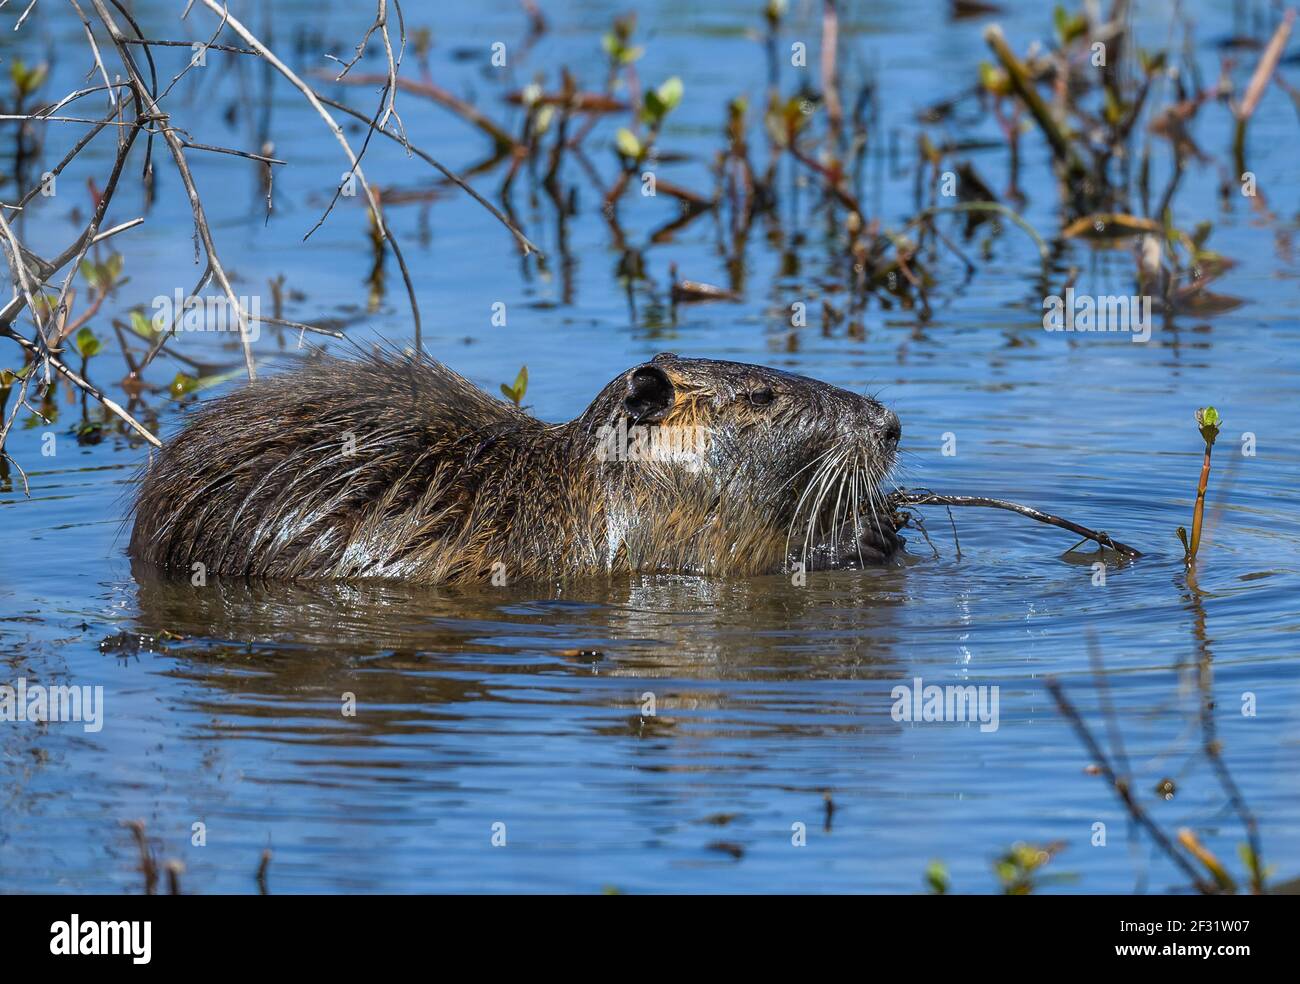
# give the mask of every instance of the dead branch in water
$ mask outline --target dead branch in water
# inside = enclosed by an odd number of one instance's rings
[[[158,858],[154,849],[149,843],[144,820],[123,821],[123,826],[130,830],[139,855],[140,862],[139,867],[144,883],[144,890],[146,895],[154,895],[157,887],[159,868]]]
[[[887,501],[890,507],[935,505],[944,506],[973,506],[995,508],[1011,511],[1043,523],[1065,529],[1110,549],[1123,556],[1134,558],[1141,556],[1141,551],[1115,540],[1106,533],[1093,530],[1058,516],[1027,506],[1006,500],[976,496],[939,495],[925,490],[898,490],[888,496]]]
[[[1245,140],[1246,128],[1275,72],[1284,50],[1296,17],[1296,8],[1288,8],[1263,53],[1240,104],[1232,108],[1236,119],[1234,134],[1234,155],[1238,174],[1245,170]]]
[[[270,862],[272,859],[272,851],[268,848],[261,853],[258,867],[256,871],[255,878],[260,895],[269,895],[269,891],[267,877]]]

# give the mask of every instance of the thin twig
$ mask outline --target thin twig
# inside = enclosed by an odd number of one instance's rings
[[[201,199],[189,168],[180,140],[170,128],[163,127],[162,133],[188,194],[195,224],[203,243],[208,263],[236,316],[248,377],[252,380],[257,378],[247,326],[247,315],[239,301],[221,264],[209,229]],[[136,83],[134,87],[137,100],[145,105],[150,113],[157,116],[163,115],[151,94],[147,91],[117,25],[101,0],[92,0],[98,14],[108,30],[131,77]]]
[[[1110,548],[1121,555],[1135,558],[1141,556],[1141,552],[1112,538],[1104,532],[1098,532],[1057,516],[1007,500],[974,496],[939,495],[925,490],[898,490],[888,496],[888,503],[894,507],[902,505],[911,506],[937,505],[948,506],[973,506],[997,508],[1011,511],[1043,523],[1066,529],[1080,536]]]
[[[365,177],[359,161],[342,129],[309,86],[254,35],[244,24],[213,0],[201,0],[208,9],[224,18],[231,29],[253,48],[302,94],[325,123],[349,159],[350,173],[354,173],[365,194],[373,216],[383,238],[387,240],[401,268],[406,285],[414,322],[414,339],[417,350],[421,347],[421,318],[413,284],[400,249],[387,226],[378,200]]]
[[[162,442],[149,431],[124,409],[63,363],[54,354],[46,354],[45,359],[56,371],[93,399],[100,403],[127,424],[155,447],[161,448]],[[34,357],[40,354],[36,344],[7,328],[2,331]]]
[[[505,215],[458,175],[423,150],[408,142],[406,145],[413,154],[432,166],[486,209],[503,225],[511,232],[522,248],[525,255],[531,252],[544,259],[546,254],[530,239]],[[318,98],[325,104],[348,114],[360,120],[369,122],[369,118],[360,112],[340,102],[318,94]],[[400,142],[402,138],[391,130],[381,127],[378,132],[392,139]]]
[[[7,329],[26,304],[25,299],[16,297],[0,309],[0,331]],[[45,280],[63,267],[80,250],[83,240],[79,238],[76,242],[54,260],[45,264],[46,269]],[[144,218],[137,218],[99,233],[91,239],[91,246],[120,233],[143,223]]]

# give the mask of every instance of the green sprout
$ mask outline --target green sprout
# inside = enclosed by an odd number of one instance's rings
[[[28,96],[34,93],[44,82],[48,74],[48,65],[44,63],[29,67],[22,59],[15,59],[10,64],[10,74],[20,103]]]
[[[113,253],[106,261],[99,263],[94,262],[89,259],[83,259],[79,267],[79,271],[82,276],[93,289],[102,293],[106,293],[118,285],[123,266],[123,257],[117,253]]]
[[[638,137],[630,130],[626,128],[619,128],[615,136],[616,148],[621,156],[634,162],[639,162],[642,158],[646,149]]]
[[[169,385],[168,390],[170,396],[177,401],[198,391],[200,387],[198,378],[183,372],[179,372]]]
[[[1041,846],[1017,841],[1005,854],[996,859],[993,865],[994,871],[1002,885],[1003,895],[1029,895],[1044,881],[1038,873],[1065,845],[1059,842]]]
[[[668,112],[675,108],[681,101],[684,89],[680,77],[674,75],[657,88],[646,91],[641,116],[643,122],[656,129],[661,125]]]
[[[509,387],[505,384],[500,385],[501,392],[516,406],[520,406],[528,385],[528,372],[526,366],[522,366],[513,384]]]
[[[768,0],[764,11],[764,15],[770,30],[774,31],[778,29],[781,21],[788,9],[788,4],[787,0]]]
[[[636,21],[635,13],[614,20],[613,28],[602,37],[602,47],[609,57],[613,68],[624,67],[637,61],[644,54],[644,48],[630,44]]]
[[[1054,11],[1054,22],[1058,37],[1063,47],[1067,46],[1076,38],[1086,33],[1088,29],[1088,21],[1086,16],[1082,13],[1071,15],[1061,6],[1057,5]]]
[[[1205,449],[1195,504],[1191,537],[1189,542],[1185,527],[1178,527],[1177,532],[1185,551],[1185,563],[1190,566],[1195,562],[1200,544],[1203,527],[1204,507],[1210,472],[1212,447],[1219,434],[1222,421],[1220,414],[1213,405],[1197,409],[1195,416],[1201,436],[1205,443]]]
[[[925,883],[930,894],[945,895],[950,891],[950,880],[948,871],[941,861],[935,860],[927,866],[925,874]]]

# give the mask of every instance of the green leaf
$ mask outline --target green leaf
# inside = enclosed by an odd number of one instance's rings
[[[673,76],[666,81],[656,90],[659,99],[665,107],[665,111],[670,111],[680,104],[684,90],[681,78],[677,76]]]
[[[1260,860],[1251,847],[1249,843],[1240,843],[1238,847],[1238,853],[1253,879],[1262,883],[1270,878],[1273,873],[1272,865],[1266,868],[1261,867]]]
[[[140,309],[133,309],[129,314],[130,326],[133,332],[142,337],[149,340],[153,339],[155,335],[155,331],[150,321],[145,316]]]
[[[50,317],[54,314],[55,310],[56,295],[46,292],[42,290],[38,290],[33,296],[33,300],[38,313],[46,317]]]
[[[1127,105],[1117,98],[1114,92],[1109,88],[1105,90],[1103,114],[1106,121],[1112,125],[1117,125],[1127,113]]]
[[[555,111],[555,107],[551,105],[543,105],[537,112],[534,121],[534,135],[540,136],[547,132],[553,119]]]
[[[48,73],[48,65],[42,64],[29,68],[23,60],[15,59],[10,64],[10,75],[20,96],[26,96],[35,91],[44,81]]]
[[[173,398],[178,399],[196,392],[200,386],[197,378],[179,371],[169,386],[169,393]]]
[[[805,101],[796,96],[782,103],[776,99],[772,102],[765,120],[769,134],[778,146],[787,147],[795,136],[805,128],[811,117],[811,112],[804,113]]]
[[[78,351],[84,359],[89,359],[102,350],[102,343],[88,325],[80,329],[75,338],[75,343]]]
[[[1153,55],[1144,50],[1139,49],[1138,55],[1141,66],[1146,75],[1151,76],[1163,70],[1165,66],[1167,58],[1166,53],[1162,51]]]
[[[621,37],[613,32],[603,35],[601,43],[604,50],[614,62],[620,65],[628,65],[639,59],[644,54],[644,48],[640,46],[631,47],[626,44],[626,36]]]
[[[653,125],[661,121],[666,111],[660,99],[656,90],[650,90],[645,93],[643,110],[641,114],[642,120],[647,123]]]
[[[92,262],[88,259],[83,259],[79,265],[78,269],[82,276],[91,287],[98,287],[100,274],[99,268]]]
[[[1071,17],[1062,6],[1058,5],[1054,11],[1054,22],[1058,36],[1063,46],[1067,45],[1077,37],[1086,32],[1087,28],[1087,19],[1082,13]]]
[[[1005,71],[998,68],[986,61],[981,61],[978,68],[980,82],[983,88],[992,94],[1001,96],[1010,94],[1011,90],[1010,81]]]
[[[667,114],[680,103],[684,91],[681,79],[675,75],[655,89],[649,90],[645,93],[642,117],[645,122],[652,125],[660,123]]]
[[[943,895],[948,893],[950,885],[949,875],[944,865],[938,861],[932,861],[926,868],[925,879],[928,889],[934,894]]]
[[[225,372],[201,376],[197,381],[197,391],[201,392],[221,385],[243,376],[244,372],[242,367]]]
[[[636,136],[630,130],[620,127],[615,136],[616,147],[621,155],[631,160],[639,160],[643,151],[642,145]]]
[[[24,379],[30,370],[30,366],[25,366],[16,371],[7,369],[0,370],[0,392],[7,392],[17,380]]]
[[[500,388],[503,395],[517,406],[520,405],[526,391],[528,382],[528,374],[526,366],[522,366],[512,386],[501,384]]]
[[[73,432],[79,445],[96,444],[102,440],[104,432],[103,423],[87,420],[83,420],[74,427]]]
[[[1218,437],[1223,421],[1217,409],[1213,405],[1197,409],[1195,414],[1200,433],[1206,443],[1207,453]]]

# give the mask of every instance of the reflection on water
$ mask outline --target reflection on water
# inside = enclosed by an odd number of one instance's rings
[[[486,695],[515,689],[520,671],[578,682],[559,686],[555,700],[596,683],[609,712],[624,708],[629,716],[624,733],[665,738],[678,736],[684,710],[690,715],[732,707],[734,694],[718,682],[801,683],[811,679],[894,680],[900,672],[891,654],[898,645],[897,598],[856,581],[809,592],[789,592],[783,579],[734,583],[672,578],[578,584],[543,599],[531,588],[441,591],[386,585],[292,585],[215,581],[202,589],[158,579],[137,567],[139,617],[128,631],[108,639],[100,649],[124,659],[159,651],[179,661],[173,672],[209,685],[200,712],[211,713],[233,696],[240,715],[258,719],[259,734],[287,727],[295,734],[369,746],[466,720]],[[836,707],[833,702],[815,713],[862,714],[864,727],[879,707]],[[343,715],[339,704],[344,693],[354,694],[358,713]],[[770,723],[774,733],[797,730],[778,720]],[[325,658],[299,659],[294,653],[323,653]],[[672,680],[672,689],[660,690],[658,680]]]
[[[1201,749],[1206,691],[1226,764],[1259,823],[1264,856],[1282,878],[1300,875],[1300,683],[1294,402],[1300,380],[1293,108],[1274,91],[1252,121],[1252,162],[1272,196],[1268,213],[1217,200],[1214,169],[1189,169],[1180,197],[1215,219],[1214,248],[1243,261],[1223,283],[1249,303],[1207,322],[1191,316],[1157,328],[1149,344],[1042,333],[1040,297],[1073,275],[1128,293],[1130,256],[1062,246],[1047,270],[1015,230],[966,248],[989,252],[971,277],[955,262],[931,293],[931,321],[901,309],[866,311],[862,330],[789,332],[791,297],[821,301],[826,259],[820,226],[782,214],[736,258],[704,219],[653,245],[648,238],[672,216],[628,204],[622,214],[647,275],[637,280],[583,185],[563,226],[544,197],[516,188],[517,217],[557,260],[549,272],[509,260],[478,207],[435,187],[394,187],[391,222],[406,242],[426,316],[426,345],[493,393],[527,363],[531,409],[548,420],[572,418],[614,374],[662,350],[772,364],[881,396],[904,420],[902,480],[942,491],[1007,496],[1110,531],[1146,555],[1098,576],[1067,535],[1005,515],[957,509],[960,558],[945,513],[926,514],[935,550],[909,533],[911,562],[898,568],[731,581],[662,577],[433,590],[405,586],[166,582],[126,563],[121,519],[139,453],[115,436],[79,446],[61,421],[57,456],[39,454],[45,427],[15,428],[10,446],[29,471],[32,496],[0,492],[0,680],[104,686],[107,718],[99,734],[59,724],[0,723],[0,891],[139,891],[136,851],[120,821],[142,818],[160,856],[182,860],[187,892],[253,892],[260,854],[270,847],[270,891],[921,891],[927,864],[942,859],[956,891],[996,891],[990,862],[1018,841],[1065,843],[1049,866],[1061,891],[1185,890],[1187,880],[1132,832],[1045,686],[1055,676],[1109,750],[1108,703],[1142,802],[1165,828],[1190,827],[1218,857],[1235,860],[1244,834]],[[199,182],[226,190],[215,231],[243,282],[287,274],[288,317],[334,315],[352,331],[401,338],[410,328],[399,296],[357,320],[371,262],[363,217],[343,204],[304,253],[297,252],[340,168],[323,136],[278,181],[285,197],[264,224],[260,185],[227,162],[195,161]],[[641,5],[647,80],[680,73],[689,95],[665,137],[686,155],[665,174],[704,189],[725,102],[766,77],[753,2],[711,5]],[[916,111],[946,97],[986,53],[978,22],[950,24],[939,0],[918,10],[867,2],[843,26],[857,57],[888,73],[881,127],[910,134]],[[517,3],[439,13],[432,67],[458,91],[496,94],[468,50],[491,30],[515,38],[524,28]],[[173,234],[188,222],[185,203],[163,174],[156,208],[167,221],[141,227],[127,270],[145,292],[195,277]],[[999,687],[999,727],[895,721],[893,690],[924,684]],[[1211,401],[1225,414],[1198,584],[1188,585],[1173,528],[1188,523],[1201,455],[1190,412]],[[557,4],[531,58],[590,59],[617,6]],[[459,167],[482,158],[482,135],[410,99],[401,112],[415,139]],[[911,160],[895,171],[883,154],[868,157],[866,201],[892,221],[909,213]],[[1025,216],[1043,230],[1060,223],[1040,146],[1024,142]],[[737,302],[667,310],[668,265],[744,292]],[[1206,67],[1233,23],[1214,4],[1203,6],[1197,43]],[[401,148],[372,146],[366,168],[397,186],[413,180]],[[276,5],[287,38],[321,22],[320,3]],[[984,176],[1001,188],[1006,147],[993,138],[971,148]],[[1049,28],[1030,4],[1003,19],[1009,35],[1028,40]],[[320,125],[288,102],[273,111],[286,134]],[[191,112],[222,111],[237,89],[225,79]],[[166,434],[182,417],[169,400],[148,396]],[[1219,117],[1197,134],[1207,148],[1230,139]],[[509,325],[488,328],[492,302],[510,303]],[[1098,690],[1088,641],[1095,638],[1107,687]],[[161,4],[140,3],[140,16],[173,24]],[[56,201],[47,231],[56,240],[67,217]]]

